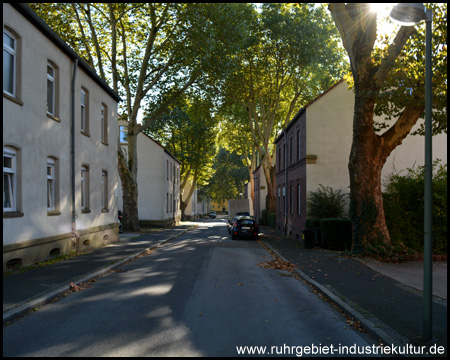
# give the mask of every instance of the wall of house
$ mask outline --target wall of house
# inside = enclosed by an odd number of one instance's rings
[[[306,115],[304,111],[299,111],[285,129],[285,132],[276,141],[277,148],[276,186],[277,204],[276,229],[283,232],[287,235],[297,239],[301,238],[305,223],[306,217],[306,196],[307,192],[306,167],[309,161],[306,149]],[[287,148],[285,151],[285,144],[287,141]]]
[[[142,226],[162,226],[173,225],[179,222],[181,215],[179,200],[179,190],[180,186],[179,175],[179,162],[174,159],[162,146],[144,133],[139,133],[137,142],[138,162],[138,203],[139,219]],[[123,194],[120,179],[119,181],[120,185],[117,193],[118,195],[119,209],[123,210]],[[127,126],[127,121],[119,121],[119,126]],[[172,204],[167,204],[175,198],[175,210]],[[173,167],[175,164],[175,172]],[[176,180],[174,184],[174,176]]]
[[[348,161],[352,142],[352,129],[354,105],[354,94],[343,81],[330,91],[307,107],[306,113],[307,135],[307,153],[317,156],[316,164],[307,164],[307,191],[316,191],[320,184],[331,187],[336,190],[340,189],[344,193],[349,193]],[[383,168],[382,178],[395,171],[400,171],[414,165],[424,165],[424,137],[408,135],[400,146],[395,149],[388,158]],[[447,134],[433,135],[433,159],[440,158],[447,164]],[[375,117],[376,121],[384,121],[383,117]],[[417,129],[422,119],[413,129]]]
[[[75,239],[72,235],[71,196],[71,83],[74,61],[64,53],[9,4],[3,4],[3,24],[5,29],[14,31],[18,35],[17,63],[18,69],[16,97],[3,96],[3,145],[15,148],[17,152],[17,212],[4,212],[3,223],[3,264],[18,258],[25,265],[49,257],[50,253],[65,252],[74,249]],[[78,68],[75,89],[76,159],[75,163],[76,207],[77,214],[76,229],[80,235],[80,245],[94,247],[118,240],[117,223],[117,204],[115,194],[117,186],[117,102],[80,68]],[[56,68],[56,110],[54,116],[47,116],[47,83],[46,76],[48,61]],[[55,210],[47,211],[47,160],[50,156],[55,160]],[[87,109],[89,120],[89,129],[87,134],[81,134],[80,106],[81,86],[90,91]],[[81,165],[89,169],[88,206],[85,212],[81,210]],[[108,143],[101,142],[100,114],[102,104],[106,105],[108,126]],[[101,202],[102,196],[101,189],[102,171],[107,172],[108,205],[105,210]]]
[[[277,230],[281,231],[290,236],[300,238],[307,216],[307,198],[310,192],[319,190],[319,184],[331,187],[335,190],[340,190],[344,193],[349,193],[349,181],[348,164],[352,141],[352,129],[354,105],[354,95],[345,82],[340,82],[305,107],[304,113],[299,112],[288,125],[285,130],[276,141],[277,153],[276,177],[277,197]],[[385,163],[382,174],[382,178],[393,172],[400,172],[409,167],[424,164],[424,137],[408,135],[400,146],[394,150]],[[443,163],[447,164],[447,134],[433,135],[433,158],[442,159]],[[301,133],[300,160],[295,151],[298,146],[297,131]],[[296,214],[298,198],[298,186],[300,186],[300,214]],[[288,177],[286,185],[285,172],[285,155],[287,159]],[[288,144],[286,154],[284,154],[284,146],[286,140]],[[288,210],[286,218],[284,203],[287,202]],[[419,120],[419,124],[414,127],[413,131],[418,128],[423,120]],[[383,118],[379,117],[375,120],[381,122]],[[294,149],[291,161],[291,148]]]

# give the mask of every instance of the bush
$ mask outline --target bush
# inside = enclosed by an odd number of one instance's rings
[[[276,214],[273,212],[267,214],[267,225],[273,228],[275,228],[276,224]]]
[[[407,169],[407,174],[402,176],[401,173],[391,174],[386,177],[385,184],[386,189],[383,195],[383,199],[386,222],[390,234],[392,245],[397,246],[405,246],[414,251],[423,252],[424,228],[424,165]],[[433,163],[433,210],[432,208],[433,253],[438,254],[447,254],[447,169],[446,165],[441,165],[439,159]]]
[[[350,251],[352,242],[352,225],[350,219],[342,218],[326,218],[321,220],[320,221],[321,235],[327,249],[336,250],[346,250]]]
[[[326,187],[320,184],[319,185],[319,189],[315,192],[310,192],[308,200],[308,217],[313,219],[334,218],[339,218],[345,216],[344,212],[345,202],[345,198],[348,194],[341,194],[341,190],[335,191],[330,187]]]
[[[307,229],[311,229],[320,227],[320,219],[307,219],[305,223],[305,228]]]
[[[262,215],[260,220],[260,224],[262,225],[266,225],[268,224],[267,215],[267,209],[263,209],[265,210],[262,210]]]

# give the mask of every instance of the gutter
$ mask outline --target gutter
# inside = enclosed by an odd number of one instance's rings
[[[78,60],[79,59],[75,58],[73,72],[71,90],[71,139],[70,143],[71,147],[71,189],[72,223],[72,233],[76,240],[76,252],[79,253],[80,241],[80,237],[76,230],[76,219],[75,196],[75,86],[76,76],[78,65]]]

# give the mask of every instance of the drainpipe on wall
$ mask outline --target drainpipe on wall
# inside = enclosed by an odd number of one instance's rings
[[[285,202],[284,206],[285,214],[285,221],[284,223],[285,235],[287,235],[288,215],[288,200],[289,202],[288,195],[288,177],[287,158],[288,158],[287,151],[287,142],[286,133],[285,128],[283,131],[285,143],[284,141],[284,147],[285,177]]]
[[[80,239],[79,235],[76,230],[76,219],[75,196],[75,85],[76,75],[78,64],[78,59],[75,59],[72,79],[71,94],[71,157],[71,183],[72,221],[72,233],[76,240],[76,252],[79,253],[79,243]]]

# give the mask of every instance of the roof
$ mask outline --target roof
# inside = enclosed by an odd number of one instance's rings
[[[55,33],[29,6],[23,3],[18,3],[14,2],[9,4],[13,7],[21,14],[44,35],[66,54],[68,56],[74,60],[78,58],[78,65],[85,72],[107,93],[116,101],[119,102],[122,100],[116,92],[110,88],[108,84],[102,79],[98,75],[86,62]]]
[[[284,136],[284,132],[288,130],[296,121],[306,110],[307,108],[324,96],[344,81],[344,79],[340,79],[340,80],[326,90],[318,96],[312,100],[299,110],[296,114],[283,130],[281,132],[274,142],[275,143],[276,143]]]
[[[142,131],[139,132],[141,133],[158,145],[162,148],[163,148],[164,152],[165,152],[170,156],[176,161],[180,164],[182,164],[182,162],[178,159],[168,150],[161,144],[157,141],[153,139],[150,135],[147,134]],[[142,125],[138,124],[139,127]]]

